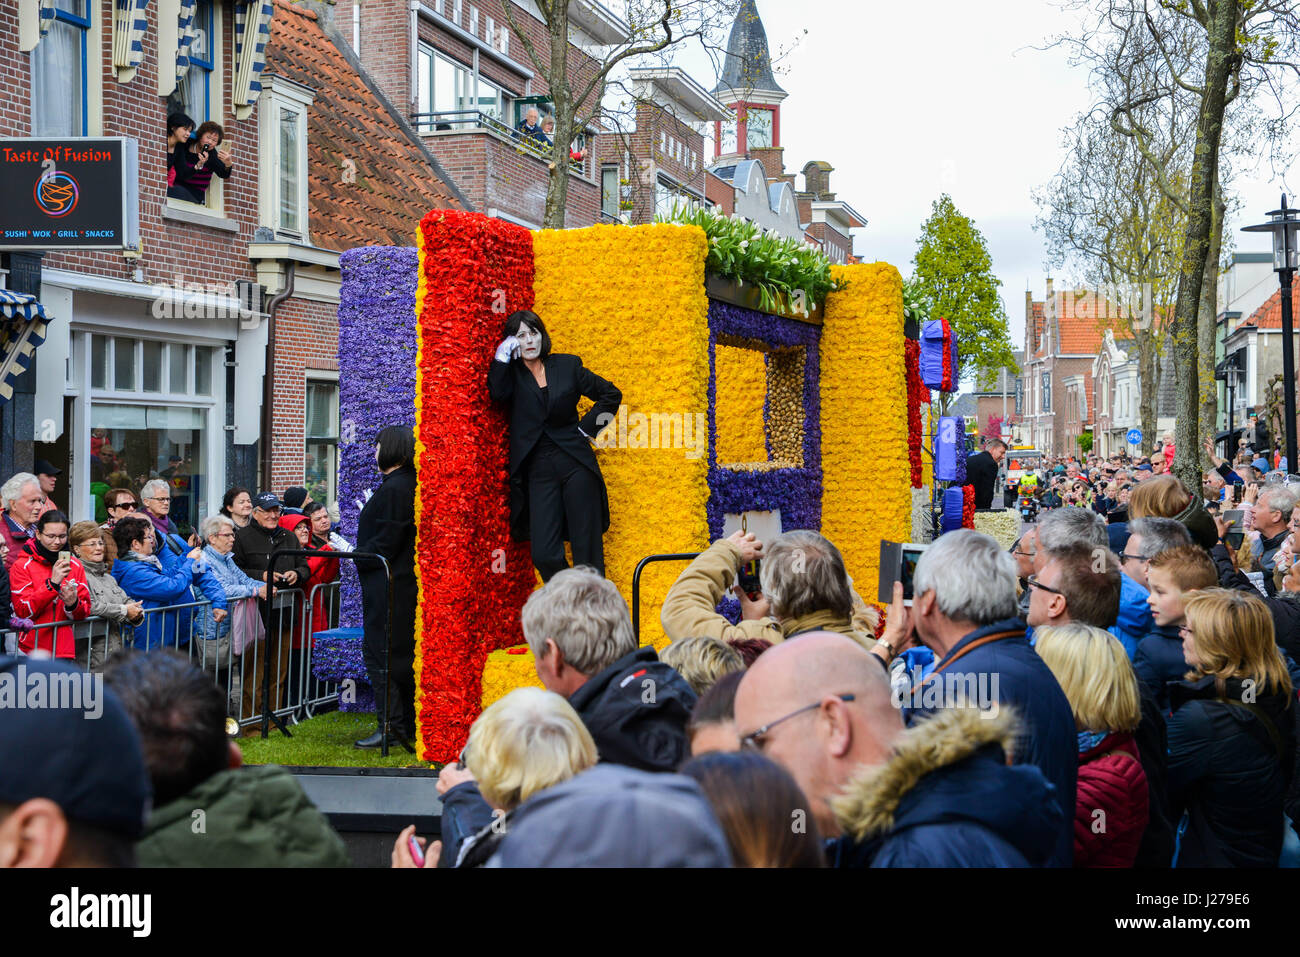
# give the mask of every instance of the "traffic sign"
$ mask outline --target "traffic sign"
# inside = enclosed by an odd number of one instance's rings
[[[1134,428],[1127,431],[1127,440],[1129,444],[1138,445],[1142,439],[1142,433],[1140,429]]]

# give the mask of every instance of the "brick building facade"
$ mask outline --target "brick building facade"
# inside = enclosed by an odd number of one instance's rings
[[[0,137],[125,137],[138,143],[139,250],[44,252],[38,294],[52,321],[20,390],[29,398],[4,406],[5,474],[45,457],[64,472],[54,498],[77,519],[97,515],[103,490],[162,475],[172,482],[174,516],[186,525],[216,511],[229,484],[273,488],[314,483],[320,498],[333,499],[333,455],[340,431],[329,389],[337,387],[337,252],[365,242],[411,243],[412,208],[463,204],[434,162],[306,5],[197,0],[187,48],[180,0],[151,3],[139,39],[144,56],[132,70],[114,64],[114,5],[108,0],[59,0],[71,19],[41,35],[37,0],[0,8]],[[167,197],[166,116],[179,105],[197,121],[219,121],[234,163],[228,180],[214,178],[202,205]],[[274,409],[271,475],[262,474],[263,398],[272,299],[293,275],[293,290],[276,308],[271,391]],[[233,39],[245,16],[250,36],[265,28],[268,41],[261,50],[247,48],[248,72],[238,71]],[[49,65],[78,51],[85,92]],[[11,251],[5,261],[16,277],[34,254]],[[51,129],[50,116],[71,119],[64,129]]]

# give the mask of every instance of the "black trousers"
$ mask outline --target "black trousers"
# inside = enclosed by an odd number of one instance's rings
[[[591,566],[604,576],[602,498],[599,478],[553,442],[542,439],[526,463],[532,561],[543,579],[547,582],[555,573],[568,567],[564,546],[564,527],[566,521],[575,564]]]
[[[394,614],[392,624],[391,680],[392,700],[385,701],[386,687],[384,661],[386,643],[387,581],[385,574],[370,574],[360,575],[363,607],[363,659],[374,694],[378,724],[382,727],[385,710],[389,713],[391,730],[413,739],[415,731],[415,686],[413,670],[414,648],[413,583],[394,582]],[[413,592],[409,601],[404,601],[405,590]]]

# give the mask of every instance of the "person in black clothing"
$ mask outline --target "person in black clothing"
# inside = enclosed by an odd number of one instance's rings
[[[531,541],[532,560],[544,582],[568,565],[563,543],[570,541],[575,565],[587,565],[604,574],[603,535],[610,523],[608,496],[591,442],[618,412],[623,395],[614,385],[586,369],[578,356],[551,353],[551,342],[540,317],[529,311],[518,311],[506,320],[502,340],[488,373],[488,389],[493,401],[507,408],[509,417],[511,536],[517,541]],[[595,403],[579,421],[577,414],[578,400],[585,396]]]
[[[686,726],[698,698],[685,679],[659,659],[653,647],[637,647],[627,606],[614,584],[587,567],[562,570],[528,599],[522,611],[522,629],[534,656],[538,677],[547,689],[566,697],[594,738],[601,761],[656,772],[673,772],[688,755]]]
[[[966,465],[968,483],[974,485],[975,507],[987,509],[992,507],[999,467],[1006,454],[1007,445],[999,439],[992,439],[986,445],[983,451],[968,457]]]
[[[266,599],[258,599],[269,641],[267,647],[256,651],[257,675],[246,666],[243,671],[245,715],[261,712],[263,669],[269,664],[274,669],[271,684],[270,708],[274,710],[280,706],[281,689],[289,678],[289,656],[291,648],[291,632],[294,625],[292,595],[284,606],[272,594],[272,606],[268,607]],[[234,558],[236,565],[252,578],[267,582],[273,552],[300,548],[297,538],[278,524],[283,508],[274,492],[263,492],[256,496],[249,524],[235,529]],[[306,557],[282,557],[275,564],[275,589],[302,588],[311,576]]]
[[[388,602],[388,581],[382,562],[361,560],[356,562],[362,593],[363,615],[363,657],[374,694],[379,727],[375,733],[354,743],[358,748],[369,749],[382,747],[385,713],[389,719],[389,744],[400,743],[415,737],[414,635],[417,588],[415,573],[415,533],[414,510],[416,484],[414,432],[410,426],[391,426],[382,430],[376,438],[376,461],[384,480],[359,513],[356,551],[376,553],[386,559],[393,578],[391,617]],[[391,626],[391,670],[386,672],[383,665]],[[393,692],[390,700],[387,695],[390,679]]]
[[[1180,819],[1174,867],[1276,867],[1283,845],[1283,813],[1295,763],[1295,695],[1290,677],[1275,642],[1269,612],[1258,596],[1241,591],[1210,588],[1188,598],[1182,640],[1190,677],[1169,687],[1173,712],[1168,725],[1168,783],[1171,808]]]

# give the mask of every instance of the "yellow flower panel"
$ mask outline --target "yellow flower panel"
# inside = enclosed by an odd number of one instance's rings
[[[765,441],[764,414],[764,401],[767,385],[767,374],[764,351],[719,344],[715,346],[717,450],[717,461],[723,465],[762,463],[768,460]]]
[[[484,709],[516,688],[525,687],[544,687],[536,674],[533,653],[524,645],[520,654],[510,654],[521,649],[501,649],[489,653],[485,665],[482,686],[482,705]]]
[[[844,290],[831,293],[826,301],[821,349],[821,406],[824,485],[821,532],[840,548],[859,593],[870,602],[875,598],[881,540],[908,541],[911,529],[911,501],[901,275],[893,266],[883,263],[833,266],[833,276],[848,283]]]
[[[604,537],[606,572],[631,606],[633,570],[640,559],[655,553],[703,550],[709,542],[704,506],[708,496],[707,465],[708,302],[703,282],[708,239],[699,227],[659,224],[634,227],[602,225],[581,229],[534,233],[534,309],[546,324],[556,352],[577,354],[593,372],[611,381],[624,395],[619,417],[599,438],[596,455],[609,493],[611,525]],[[663,597],[681,569],[679,562],[650,565],[641,578],[641,640],[660,649],[668,644],[658,620]],[[646,421],[657,417],[657,422],[675,422],[675,428],[649,428]]]

